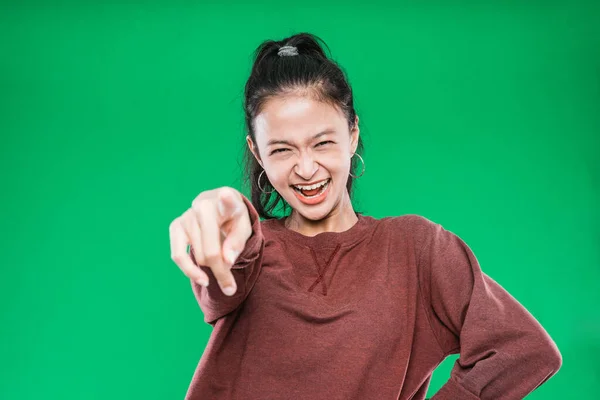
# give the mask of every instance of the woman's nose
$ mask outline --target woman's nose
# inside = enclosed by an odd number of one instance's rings
[[[306,154],[301,156],[297,164],[295,172],[300,176],[307,180],[308,180],[315,174],[318,169],[318,165],[315,161],[313,156],[310,154]]]

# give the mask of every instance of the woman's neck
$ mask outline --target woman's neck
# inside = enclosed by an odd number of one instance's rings
[[[323,232],[342,232],[348,230],[358,221],[358,217],[354,211],[351,203],[348,198],[343,207],[336,207],[325,217],[319,220],[312,220],[307,218],[300,214],[297,210],[293,210],[290,216],[285,218],[284,223],[285,227],[292,230],[307,236],[314,236]]]

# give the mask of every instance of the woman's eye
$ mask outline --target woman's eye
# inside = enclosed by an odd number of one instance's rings
[[[287,151],[289,149],[277,149],[273,151],[272,151],[271,155],[279,152]]]
[[[287,151],[290,149],[284,148],[280,148],[282,149],[277,149],[273,150],[270,154],[272,155],[278,153]],[[332,141],[325,141],[317,144],[317,146],[319,146],[323,144],[331,143],[335,143]]]

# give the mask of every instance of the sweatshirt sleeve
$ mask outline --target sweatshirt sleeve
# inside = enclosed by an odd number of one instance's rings
[[[232,296],[228,296],[223,293],[210,267],[200,265],[200,268],[209,276],[209,287],[203,287],[190,279],[194,295],[204,315],[204,321],[214,327],[216,321],[220,318],[236,309],[245,299],[256,281],[260,271],[264,246],[264,238],[258,213],[249,200],[242,194],[243,201],[248,209],[252,228],[252,234],[246,242],[244,249],[240,254],[231,269],[237,285],[236,293]],[[190,254],[193,262],[197,265],[192,248]]]
[[[482,271],[475,255],[464,241],[456,235],[424,217],[420,217],[420,226],[416,230],[421,232],[422,242],[419,258],[419,280],[431,327],[445,356],[452,354],[460,354],[451,371],[451,377],[431,399],[436,400],[474,399],[493,400],[520,400],[545,382],[559,370],[562,364],[562,357],[555,343],[536,319],[513,297],[503,287]]]

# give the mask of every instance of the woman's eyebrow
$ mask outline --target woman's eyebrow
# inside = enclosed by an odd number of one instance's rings
[[[294,144],[286,140],[279,140],[273,139],[269,141],[268,140],[267,147],[272,145],[279,144],[286,144],[292,146]],[[310,139],[311,141],[316,139],[324,135],[335,132],[335,130],[331,128],[329,128],[315,135]]]

